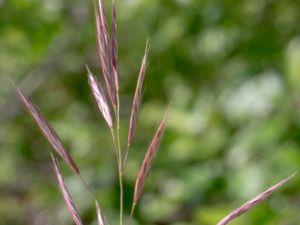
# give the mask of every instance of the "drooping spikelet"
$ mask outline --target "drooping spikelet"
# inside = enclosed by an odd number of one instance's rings
[[[56,151],[62,158],[72,169],[77,175],[81,175],[80,174],[78,167],[68,151],[54,129],[52,127],[42,113],[34,103],[27,97],[22,93],[20,89],[16,87],[17,93],[24,106],[31,115],[35,121],[42,132],[42,133]]]
[[[101,209],[99,205],[98,201],[94,201],[96,202],[96,206],[97,220],[98,225],[104,225],[104,221]]]
[[[51,155],[52,157],[52,164],[57,180],[59,187],[63,196],[64,200],[71,215],[76,225],[82,225],[82,222],[79,215],[77,210],[74,204],[68,189],[65,183],[58,166],[57,160]]]
[[[251,208],[265,200],[265,199],[280,187],[290,180],[295,174],[292,175],[285,179],[272,186],[266,190],[248,201],[233,211],[225,217],[219,222],[218,221],[217,225],[225,225],[239,216],[244,213]]]

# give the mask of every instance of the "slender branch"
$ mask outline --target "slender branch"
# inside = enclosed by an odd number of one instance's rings
[[[122,168],[122,172],[124,172],[125,166],[127,161],[129,149],[130,147],[130,145],[127,145],[127,146],[124,158]]]
[[[120,146],[119,135],[118,128],[115,130],[117,130],[116,133],[114,129],[111,129],[111,132],[114,145],[115,151],[116,156],[117,160],[118,173],[120,192],[120,225],[123,225],[123,181],[122,176],[123,178],[122,167],[122,158]],[[119,123],[117,118],[117,124]],[[117,110],[114,111],[117,112]],[[117,116],[117,113],[116,114]]]
[[[120,190],[120,225],[123,225],[123,175],[122,170],[119,174],[119,178]]]
[[[116,151],[116,153],[118,156],[118,172],[120,191],[120,225],[123,225],[123,200],[124,196],[123,191],[124,193],[123,182],[123,165],[121,148],[120,141],[120,110],[119,91],[117,86],[116,93],[117,103],[115,107],[114,108],[116,120],[116,131],[114,134],[114,139]]]
[[[124,199],[123,192],[123,179],[122,162],[122,156],[120,144],[120,109],[119,96],[117,92],[117,141],[119,154],[120,158],[119,167],[119,174],[120,192],[120,225],[123,225],[123,197]]]
[[[118,149],[116,141],[114,129],[110,129],[114,145],[115,152],[117,161],[118,169],[119,167],[120,161]]]
[[[97,200],[96,196],[94,192],[86,182],[84,178],[83,178],[81,174],[79,176],[81,181],[84,185],[93,198],[97,201]]]
[[[132,207],[129,220],[128,225],[131,225],[134,212],[136,205],[135,201],[132,206]]]

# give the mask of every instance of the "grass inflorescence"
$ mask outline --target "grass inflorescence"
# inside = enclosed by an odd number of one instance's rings
[[[130,148],[134,137],[142,97],[143,83],[145,76],[147,65],[149,49],[149,45],[147,40],[144,54],[141,65],[133,100],[129,125],[127,144],[124,150],[120,144],[120,117],[119,74],[118,51],[117,38],[116,9],[114,0],[112,1],[111,26],[111,35],[109,31],[107,18],[103,0],[94,0],[96,32],[99,59],[103,78],[105,85],[104,89],[96,77],[87,66],[87,79],[93,96],[97,105],[99,112],[103,117],[106,122],[111,133],[116,157],[119,184],[120,188],[120,207],[119,224],[124,225],[123,192],[123,175]],[[77,175],[94,198],[96,205],[96,212],[98,225],[106,225],[107,221],[98,201],[90,188],[82,177],[78,166],[66,148],[56,132],[38,108],[20,89],[16,87],[17,94],[24,106],[36,122],[42,133],[63,161],[69,165],[73,172]],[[131,212],[127,223],[130,225],[137,204],[140,198],[147,177],[159,148],[166,125],[169,109],[168,108],[162,118],[149,145],[143,160],[136,179],[134,189]],[[216,225],[223,225],[227,224],[254,206],[261,202],[281,186],[291,179],[295,175],[292,175],[269,188],[255,197],[246,202],[219,221]],[[77,210],[60,171],[57,159],[51,154],[52,166],[60,189],[68,209],[76,225],[82,225],[83,223]]]

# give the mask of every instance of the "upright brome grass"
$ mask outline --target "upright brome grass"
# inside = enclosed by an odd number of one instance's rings
[[[87,77],[90,88],[100,113],[106,122],[109,128],[111,133],[115,151],[120,189],[120,207],[119,224],[123,225],[123,174],[128,155],[129,149],[132,143],[136,127],[139,109],[141,104],[143,83],[146,71],[149,46],[147,42],[139,73],[130,116],[127,144],[124,152],[121,148],[120,141],[120,118],[119,83],[119,72],[118,57],[117,36],[116,13],[115,2],[112,0],[112,21],[111,34],[110,36],[103,0],[94,0],[96,32],[99,59],[103,78],[105,85],[105,90],[87,65]],[[59,156],[68,164],[74,173],[78,176],[95,199],[97,220],[98,225],[107,225],[103,212],[94,194],[81,175],[78,166],[73,159],[56,132],[38,108],[20,89],[16,87],[17,94],[23,104],[35,121],[43,134]],[[167,109],[150,143],[138,173],[135,183],[132,206],[128,224],[130,225],[134,211],[142,192],[147,177],[149,173],[154,159],[158,151],[159,147],[166,125],[169,109]],[[225,225],[254,206],[262,201],[290,179],[294,176],[293,175],[276,184],[239,207],[230,213],[217,223],[217,225]],[[68,209],[76,225],[81,225],[83,224],[59,169],[58,160],[51,154],[53,168],[57,179],[58,184]]]

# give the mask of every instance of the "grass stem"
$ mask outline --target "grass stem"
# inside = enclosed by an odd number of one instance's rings
[[[131,225],[134,212],[136,205],[136,204],[134,201],[132,207],[129,220],[128,225]]]
[[[123,225],[123,200],[124,196],[123,180],[123,165],[121,148],[120,141],[120,109],[119,92],[117,87],[116,93],[117,103],[115,107],[114,108],[116,120],[116,137],[114,137],[116,150],[118,157],[118,174],[119,178],[120,194],[120,225]]]
[[[122,172],[124,172],[125,166],[127,161],[129,149],[130,147],[128,144],[127,146],[124,158],[122,166]]]

